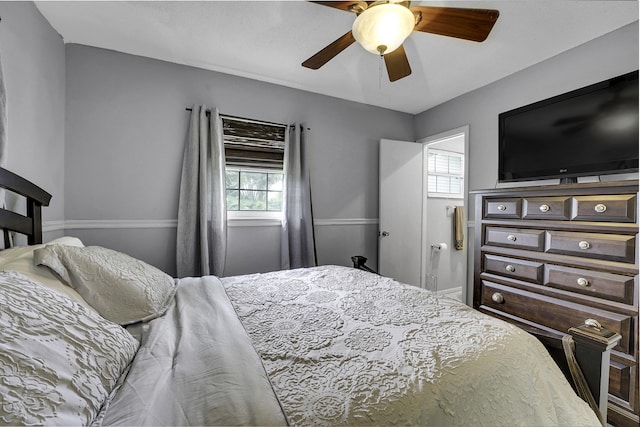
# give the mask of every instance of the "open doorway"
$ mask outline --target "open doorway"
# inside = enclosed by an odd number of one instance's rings
[[[467,219],[467,178],[468,126],[460,128],[421,139],[419,143],[423,144],[424,168],[423,174],[425,193],[423,200],[423,228],[426,236],[423,240],[423,270],[426,274],[426,287],[441,294],[446,294],[466,303],[468,238]]]

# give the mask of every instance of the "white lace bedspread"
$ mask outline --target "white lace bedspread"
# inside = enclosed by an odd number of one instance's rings
[[[358,270],[334,266],[225,278],[222,282],[264,365],[289,422],[294,425],[405,425],[514,426],[519,425],[542,426],[551,425],[574,426],[599,425],[597,418],[585,403],[577,397],[542,345],[533,337],[511,325],[482,314],[454,300],[434,297],[432,293]]]
[[[588,406],[578,398],[538,341],[515,327],[472,310],[461,303],[445,298],[437,299],[432,293],[358,270],[343,267],[327,266],[315,268],[224,278],[181,279],[174,302],[165,315],[150,322],[143,330],[141,348],[123,385],[110,404],[101,422],[105,425],[213,425],[378,425],[541,426],[550,425],[575,426],[600,425]]]

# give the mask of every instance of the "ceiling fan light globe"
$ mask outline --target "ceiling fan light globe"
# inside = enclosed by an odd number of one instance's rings
[[[352,32],[355,39],[368,51],[377,55],[390,53],[397,49],[411,33],[415,25],[415,18],[412,12],[408,8],[398,4],[388,3],[370,7],[358,15],[352,26]],[[380,46],[386,46],[383,52],[380,52]]]

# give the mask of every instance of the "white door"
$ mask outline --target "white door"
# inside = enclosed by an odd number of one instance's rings
[[[422,287],[423,276],[422,253],[423,173],[423,145],[415,142],[380,140],[379,180],[379,226],[378,271],[381,275],[393,278],[401,282]]]

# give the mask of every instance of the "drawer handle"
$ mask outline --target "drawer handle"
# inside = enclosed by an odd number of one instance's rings
[[[517,239],[515,235],[511,234],[507,236],[507,238],[510,242],[511,241],[515,242]]]
[[[590,286],[590,285],[589,281],[585,278],[581,278],[583,277],[577,279],[577,284],[582,287],[586,287]]]
[[[493,302],[500,304],[504,302],[504,297],[498,292],[494,292],[491,298]]]
[[[515,272],[516,269],[515,268],[513,265],[507,265],[505,268],[507,271],[512,273]]]
[[[506,206],[503,204],[501,204],[497,206],[497,209],[500,211],[504,211],[506,210]]]
[[[591,246],[589,242],[585,241],[580,241],[578,244],[579,248],[585,250],[590,248]]]
[[[599,330],[603,328],[602,326],[597,320],[589,318],[584,321],[584,324],[591,327],[595,328]]]
[[[541,206],[540,204],[539,210],[542,212],[548,212],[550,210],[550,206],[547,204],[542,204]]]
[[[602,213],[606,211],[607,210],[607,206],[604,204],[596,204],[594,208],[594,210],[598,213]]]

